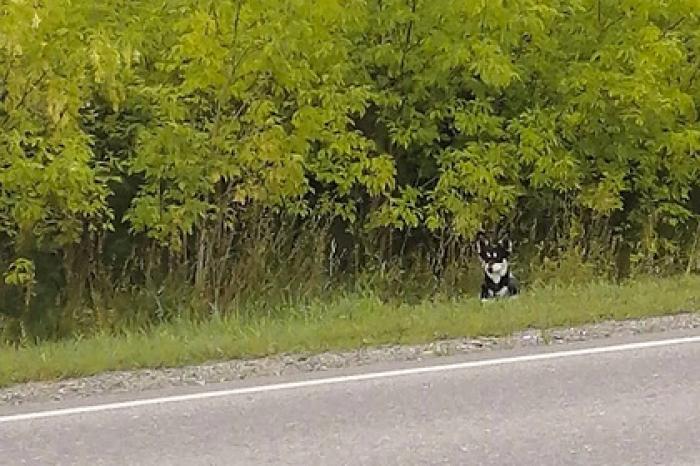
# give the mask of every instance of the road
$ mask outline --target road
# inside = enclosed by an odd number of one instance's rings
[[[694,334],[686,332],[528,350],[491,352],[477,356],[439,359],[440,368],[408,364],[385,365],[316,375],[311,379],[275,379],[251,380],[223,386],[116,397],[94,398],[71,405],[26,405],[19,408],[0,407],[0,465],[112,464],[117,465],[424,465],[441,464],[464,465],[700,465],[700,340],[697,329]],[[639,341],[662,341],[658,346],[638,347]],[[696,338],[668,344],[668,338],[689,337]],[[596,353],[594,346],[612,348]],[[93,411],[79,412],[87,404]],[[572,349],[580,353],[561,354]]]

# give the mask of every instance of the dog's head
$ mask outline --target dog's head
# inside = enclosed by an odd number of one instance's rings
[[[509,266],[508,262],[512,249],[512,243],[510,239],[506,237],[496,241],[492,241],[487,238],[485,234],[480,232],[477,236],[476,245],[476,251],[480,259],[482,266],[487,274],[493,278],[503,277],[509,273]]]

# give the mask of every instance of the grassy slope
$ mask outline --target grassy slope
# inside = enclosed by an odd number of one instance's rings
[[[217,319],[201,324],[180,322],[159,326],[150,331],[119,336],[99,336],[83,340],[43,344],[17,349],[0,347],[0,386],[27,381],[90,375],[104,371],[193,364],[213,360],[260,356],[283,352],[311,352],[392,343],[417,343],[443,338],[466,336],[502,336],[527,327],[542,328],[576,325],[610,319],[622,319],[700,310],[700,276],[638,281],[624,286],[597,284],[574,287],[546,288],[530,290],[518,300],[482,305],[476,301],[426,303],[414,306],[392,306],[372,298],[348,297],[328,303],[279,311],[278,317]]]

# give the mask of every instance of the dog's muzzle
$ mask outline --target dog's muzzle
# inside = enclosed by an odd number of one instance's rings
[[[496,274],[500,275],[504,273],[507,269],[507,263],[503,262],[501,263],[490,263],[486,265],[486,271],[490,274]]]

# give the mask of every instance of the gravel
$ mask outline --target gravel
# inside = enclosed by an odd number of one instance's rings
[[[15,406],[28,402],[60,401],[106,394],[143,391],[163,388],[204,385],[248,378],[258,376],[287,375],[323,371],[331,369],[362,366],[379,362],[402,361],[418,361],[442,356],[473,353],[499,349],[561,344],[578,341],[700,327],[700,313],[685,313],[676,315],[635,320],[610,321],[573,328],[559,328],[546,331],[530,330],[515,333],[509,337],[499,338],[482,337],[445,340],[419,345],[393,345],[342,352],[327,352],[319,354],[286,354],[256,359],[231,361],[176,368],[110,372],[88,377],[51,382],[33,382],[0,389],[0,406]]]

